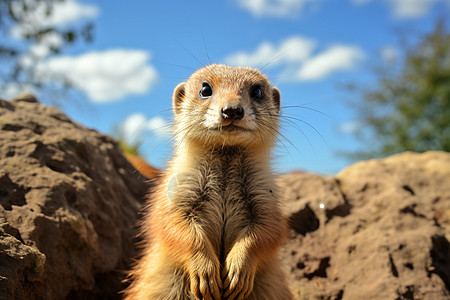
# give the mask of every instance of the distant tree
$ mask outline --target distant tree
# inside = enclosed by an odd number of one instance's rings
[[[42,77],[36,70],[36,66],[42,61],[52,55],[60,53],[63,49],[81,39],[88,42],[92,40],[92,34],[93,24],[88,22],[75,26],[58,26],[52,19],[55,6],[66,1],[64,0],[0,0],[0,97],[9,94],[26,90],[44,91],[61,94],[71,85],[67,79],[59,77],[55,82],[50,82]]]
[[[387,61],[383,66],[375,68],[376,84],[373,88],[353,86],[361,97],[353,103],[360,118],[356,135],[364,141],[366,146],[363,151],[355,153],[354,158],[367,158],[377,156],[384,156],[404,151],[411,151],[422,152],[428,150],[437,150],[450,151],[450,34],[446,29],[444,21],[440,19],[432,32],[422,36],[413,46],[403,47],[403,51],[397,55],[397,61]]]

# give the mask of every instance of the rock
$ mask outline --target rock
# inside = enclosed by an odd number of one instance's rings
[[[124,272],[136,254],[134,239],[136,232],[135,223],[148,187],[146,180],[124,157],[116,142],[107,136],[85,128],[71,120],[56,108],[40,105],[32,95],[24,95],[13,101],[0,100],[0,299],[114,299],[119,297],[117,292],[123,289]]]
[[[450,153],[431,151],[422,154],[404,153],[387,158],[356,163],[342,171],[337,176],[328,178],[310,174],[295,173],[282,176],[280,180],[283,187],[286,209],[291,221],[291,236],[282,253],[287,266],[291,287],[298,299],[450,299],[450,188]]]

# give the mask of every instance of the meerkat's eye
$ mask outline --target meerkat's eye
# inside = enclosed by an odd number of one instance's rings
[[[211,95],[212,97],[213,92],[212,88],[208,83],[204,82],[201,89],[199,93],[199,96],[204,99],[209,98]]]
[[[262,98],[262,94],[261,87],[258,85],[255,86],[251,88],[253,89],[250,90],[250,94],[251,98],[255,99],[256,100],[260,100]]]

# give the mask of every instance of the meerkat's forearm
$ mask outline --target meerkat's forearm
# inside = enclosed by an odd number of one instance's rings
[[[244,229],[227,255],[222,273],[223,285],[225,291],[224,295],[228,297],[235,298],[246,297],[253,291],[253,279],[260,266],[261,262],[268,260],[271,256],[275,254],[278,248],[284,241],[286,231],[282,219],[275,226],[269,226],[262,224],[250,226]]]
[[[172,253],[182,261],[189,260],[196,253],[201,252],[208,253],[212,256],[214,256],[213,250],[210,242],[206,236],[205,232],[200,229],[195,225],[186,220],[181,217],[174,217],[179,220],[177,222],[173,222],[169,219],[164,220],[164,224],[159,229],[160,240],[166,249]]]

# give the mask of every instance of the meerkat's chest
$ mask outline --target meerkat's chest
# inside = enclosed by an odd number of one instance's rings
[[[216,223],[220,223],[225,221],[230,218],[234,218],[238,217],[246,219],[251,219],[255,217],[256,208],[266,206],[266,202],[273,196],[273,185],[270,181],[270,177],[248,161],[241,157],[226,157],[224,158],[199,164],[197,168],[189,170],[181,174],[175,175],[170,181],[168,187],[168,195],[174,202],[177,208],[183,210],[186,216],[189,216],[201,222]],[[217,218],[213,220],[210,218]]]

